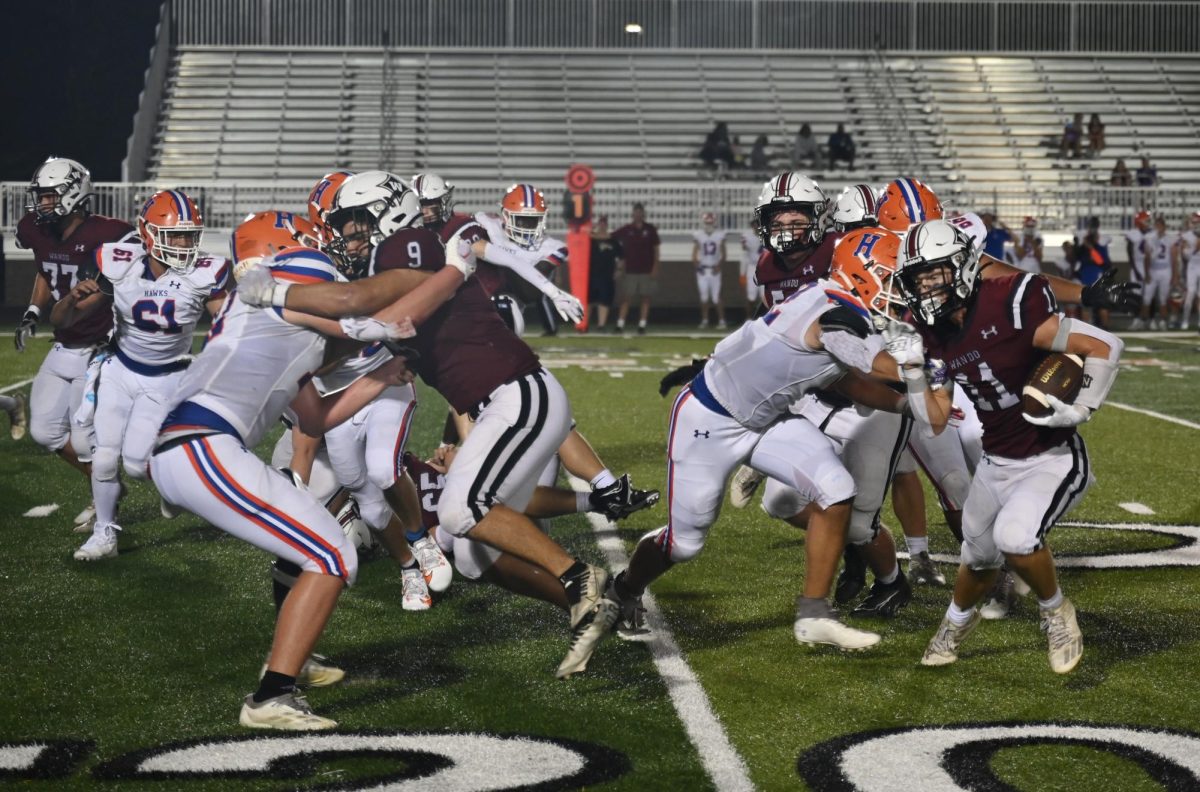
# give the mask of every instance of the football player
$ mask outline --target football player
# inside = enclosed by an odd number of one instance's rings
[[[130,448],[147,448],[160,427],[153,421],[158,406],[171,397],[191,359],[192,333],[205,311],[214,316],[225,301],[231,269],[226,258],[202,255],[199,246],[204,223],[199,210],[189,195],[175,189],[154,193],[138,212],[138,242],[106,243],[94,249],[95,278],[81,281],[51,312],[51,322],[65,330],[87,321],[96,312],[112,313],[117,324],[106,357],[97,372],[93,415],[95,446],[92,453],[91,482],[96,515],[92,535],[73,555],[76,560],[95,561],[116,556],[120,527],[116,521],[120,490],[119,461],[140,478],[149,459],[130,454]]]
[[[1143,241],[1142,270],[1143,291],[1140,318],[1150,330],[1166,330],[1168,321],[1168,296],[1171,290],[1178,287],[1179,282],[1178,261],[1176,256],[1177,234],[1168,230],[1165,218],[1159,215],[1154,218],[1153,229],[1147,233]],[[1151,320],[1150,315],[1153,302],[1158,299],[1158,317]]]
[[[1192,310],[1197,297],[1200,293],[1200,212],[1195,212],[1189,217],[1187,229],[1180,236],[1178,259],[1184,271],[1185,292],[1182,305],[1179,325],[1182,330],[1190,330],[1190,319]]]
[[[693,239],[692,264],[695,270],[699,296],[700,318],[699,329],[708,328],[709,304],[716,305],[717,329],[722,330],[727,329],[721,292],[722,271],[726,260],[725,241],[728,232],[716,228],[716,214],[706,211],[702,216],[702,229],[692,234]]]
[[[28,189],[29,203],[17,227],[17,246],[32,250],[38,270],[28,307],[15,334],[16,350],[23,353],[28,339],[36,334],[38,323],[54,303],[66,297],[79,282],[81,274],[91,269],[95,247],[103,243],[135,239],[132,226],[120,220],[91,214],[87,207],[91,194],[90,172],[78,162],[65,158],[51,157],[36,169]],[[98,311],[68,328],[55,328],[54,343],[34,378],[30,398],[29,431],[35,442],[51,451],[90,478],[92,433],[72,423],[72,415],[81,403],[89,362],[112,329],[113,319],[110,311]],[[95,509],[90,505],[75,518],[77,532],[91,532]]]
[[[921,660],[923,665],[943,665],[956,661],[961,644],[982,618],[975,607],[989,589],[1002,560],[1036,593],[1049,645],[1049,662],[1055,673],[1067,673],[1077,666],[1084,648],[1073,604],[1062,595],[1046,536],[1055,523],[1080,500],[1094,479],[1084,442],[1075,429],[1101,406],[1115,378],[1123,343],[1111,334],[1080,321],[1061,317],[1047,279],[1037,274],[981,279],[979,250],[967,235],[946,220],[933,220],[914,226],[906,237],[895,282],[911,312],[929,354],[946,361],[951,377],[967,392],[982,419],[984,456],[972,481],[963,513],[962,559],[949,609]],[[1020,395],[1025,382],[1046,352],[1065,352],[1084,357],[1084,385],[1072,405],[1049,396],[1050,414],[1039,417],[1023,414]]]
[[[750,321],[757,315],[758,311],[763,304],[763,289],[757,282],[755,278],[755,271],[764,249],[755,222],[752,217],[749,228],[740,232],[741,253],[739,275],[739,284],[745,291],[746,306],[745,321]]]

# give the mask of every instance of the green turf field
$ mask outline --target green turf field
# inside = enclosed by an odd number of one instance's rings
[[[1076,567],[1062,571],[1062,586],[1079,608],[1086,649],[1081,666],[1065,679],[1050,672],[1033,602],[1023,601],[1009,621],[983,623],[952,667],[925,670],[916,664],[947,603],[948,591],[923,589],[895,621],[876,625],[885,641],[857,656],[802,648],[792,638],[792,609],[803,571],[803,533],[758,511],[726,509],[700,559],[671,571],[651,590],[727,741],[746,769],[695,745],[715,735],[704,725],[687,730],[669,691],[675,690],[690,724],[705,704],[677,675],[659,673],[649,645],[611,640],[600,647],[586,675],[561,683],[552,674],[566,646],[565,619],[551,608],[459,580],[424,614],[402,612],[398,571],[382,556],[364,563],[357,586],[345,594],[319,648],[348,671],[346,683],[309,694],[318,713],[340,720],[344,743],[309,743],[310,761],[282,761],[263,771],[225,765],[231,744],[209,747],[190,765],[153,760],[166,746],[246,737],[236,721],[240,698],[252,690],[269,641],[273,613],[266,556],[187,515],[163,521],[151,486],[135,482],[122,507],[121,557],[88,566],[70,557],[84,537],[71,533],[71,518],[88,500],[84,479],[27,440],[16,442],[0,437],[0,518],[7,547],[0,559],[0,626],[5,664],[0,742],[49,744],[29,771],[11,748],[0,752],[0,779],[42,775],[21,788],[243,789],[370,788],[389,777],[395,789],[483,789],[543,782],[542,790],[579,787],[630,790],[737,788],[742,771],[758,789],[840,789],[926,789],[921,747],[902,740],[910,728],[964,724],[993,743],[955,751],[947,765],[962,788],[981,773],[1019,790],[1151,790],[1199,783],[1153,753],[1089,742],[1087,726],[1177,732],[1171,745],[1200,764],[1200,676],[1194,671],[1200,650],[1200,570],[1193,566],[1100,570]],[[1109,406],[1083,429],[1099,481],[1069,520],[1090,525],[1056,529],[1051,544],[1060,553],[1136,558],[1139,551],[1179,548],[1178,563],[1191,563],[1194,536],[1095,527],[1108,522],[1200,526],[1200,429]],[[665,431],[670,402],[656,388],[663,371],[710,350],[716,338],[617,338],[596,335],[535,341],[568,391],[581,429],[615,472],[630,471],[639,486],[665,486]],[[1200,346],[1189,339],[1130,339],[1112,401],[1200,423]],[[425,388],[410,446],[421,454],[435,447],[443,416],[441,400]],[[39,337],[24,356],[0,345],[0,388],[32,377],[48,343]],[[603,558],[590,522],[574,516],[556,521],[554,536],[588,561]],[[626,553],[640,535],[666,521],[663,503],[618,527]],[[1079,727],[1066,745],[1010,727],[1047,721]],[[900,737],[881,752],[841,762],[845,748],[888,730]],[[953,553],[952,539],[929,498],[932,549]],[[452,751],[477,764],[451,784]],[[29,508],[54,503],[61,507],[47,518],[22,517]],[[1131,732],[1127,739],[1148,745],[1160,734]],[[1136,516],[1120,505],[1134,501],[1154,511]],[[509,738],[484,744],[482,734]]]

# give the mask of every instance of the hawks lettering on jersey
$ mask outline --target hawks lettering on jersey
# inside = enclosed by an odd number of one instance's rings
[[[827,277],[830,271],[834,249],[842,234],[827,233],[822,243],[797,265],[791,268],[787,267],[782,257],[769,248],[764,248],[760,256],[755,273],[755,282],[764,288],[764,301],[769,308],[784,300],[801,287]]]
[[[944,359],[955,382],[962,387],[976,408],[983,427],[983,448],[990,455],[1021,459],[1041,453],[1066,441],[1075,429],[1048,429],[1031,424],[1022,417],[1021,392],[1030,374],[1046,353],[1033,346],[1033,336],[1038,327],[1059,311],[1047,281],[1039,275],[1024,274],[981,280],[974,300],[966,312],[962,328],[920,328],[929,356]]]
[[[226,295],[230,278],[229,260],[219,257],[199,258],[190,272],[181,273],[168,269],[159,278],[154,277],[145,247],[138,243],[108,243],[96,248],[94,259],[101,276],[112,284],[117,346],[120,354],[144,365],[157,366],[173,363],[189,353],[192,345],[191,336],[209,301]]]
[[[134,233],[132,226],[122,221],[98,215],[88,215],[67,240],[60,240],[46,227],[37,224],[31,212],[18,222],[17,239],[19,247],[32,250],[38,269],[38,274],[47,284],[54,301],[62,300],[93,266],[93,253],[100,244],[119,241]],[[112,313],[106,310],[98,310],[69,327],[55,329],[54,337],[57,342],[73,347],[93,344],[104,340],[112,328]]]

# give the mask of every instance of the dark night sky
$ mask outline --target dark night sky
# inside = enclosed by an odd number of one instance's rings
[[[77,159],[91,170],[94,181],[118,180],[142,84],[161,4],[156,0],[29,0],[19,3],[4,0],[2,49],[0,49],[3,144],[0,148],[0,180],[28,180],[38,164],[51,154]]]

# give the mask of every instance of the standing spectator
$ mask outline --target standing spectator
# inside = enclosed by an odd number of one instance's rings
[[[1123,159],[1118,159],[1112,170],[1110,178],[1110,186],[1117,187],[1129,187],[1133,185],[1133,175]]]
[[[734,155],[726,122],[719,122],[707,136],[699,157],[710,167],[717,167],[719,163],[724,163],[726,168],[732,167],[734,162]]]
[[[694,245],[692,255],[692,263],[695,270],[699,298],[700,316],[699,329],[706,329],[709,325],[709,304],[716,305],[717,329],[727,329],[721,292],[722,273],[726,259],[725,238],[728,232],[716,229],[716,215],[711,212],[705,212],[702,217],[703,230],[693,232]]]
[[[838,124],[837,129],[830,137],[828,141],[829,160],[831,169],[839,161],[847,161],[849,169],[853,171],[856,149],[855,144],[850,134],[846,132],[844,124]]]
[[[751,153],[749,166],[751,170],[757,173],[767,172],[770,168],[769,157],[767,153],[768,139],[767,135],[759,135],[755,140]]]
[[[805,123],[801,127],[795,139],[792,155],[792,168],[799,170],[803,164],[818,170],[822,169],[821,154],[819,144],[813,133],[809,124]]]
[[[1156,187],[1160,182],[1156,167],[1152,166],[1148,157],[1144,156],[1141,159],[1141,165],[1136,172],[1136,182],[1139,187]]]
[[[1022,232],[1020,236],[1014,240],[1014,248],[1015,266],[1022,270],[1036,274],[1041,274],[1043,261],[1043,239],[1038,232],[1036,219],[1032,217],[1025,217]]]
[[[588,285],[589,311],[595,309],[597,330],[606,330],[608,315],[615,298],[615,282],[616,272],[624,254],[621,245],[609,232],[607,215],[601,214],[591,232]]]
[[[745,157],[741,150],[740,137],[737,135],[733,135],[731,140],[730,147],[731,159],[733,167],[739,168],[744,168],[746,164]]]
[[[1091,285],[1112,266],[1109,250],[1109,237],[1101,235],[1099,218],[1093,216],[1088,219],[1087,230],[1083,239],[1079,240],[1075,251],[1079,281],[1085,286]],[[1092,323],[1103,329],[1108,326],[1109,314],[1108,309],[1095,309]]]
[[[1065,124],[1060,146],[1060,156],[1065,158],[1069,152],[1073,158],[1080,158],[1084,128],[1083,117],[1082,113],[1076,113],[1073,119]]]
[[[1062,244],[1062,259],[1054,263],[1061,278],[1074,282],[1079,282],[1079,262],[1075,242],[1071,240],[1065,240]],[[1080,318],[1080,311],[1077,305],[1063,305],[1062,309],[1066,315],[1072,318]]]
[[[1013,235],[1006,225],[999,222],[994,214],[989,212],[983,212],[981,218],[987,231],[984,244],[984,252],[999,261],[1005,261],[1005,244],[1013,240]]]
[[[645,222],[645,209],[641,202],[633,204],[632,222],[618,229],[613,235],[620,244],[624,252],[623,276],[621,280],[622,293],[617,322],[618,333],[624,330],[630,302],[634,298],[640,299],[638,335],[645,334],[651,299],[657,291],[656,279],[660,258],[660,240],[656,227]]]
[[[1087,129],[1089,152],[1089,156],[1094,157],[1098,155],[1106,147],[1105,134],[1105,124],[1102,123],[1097,113],[1092,113],[1087,125]]]

